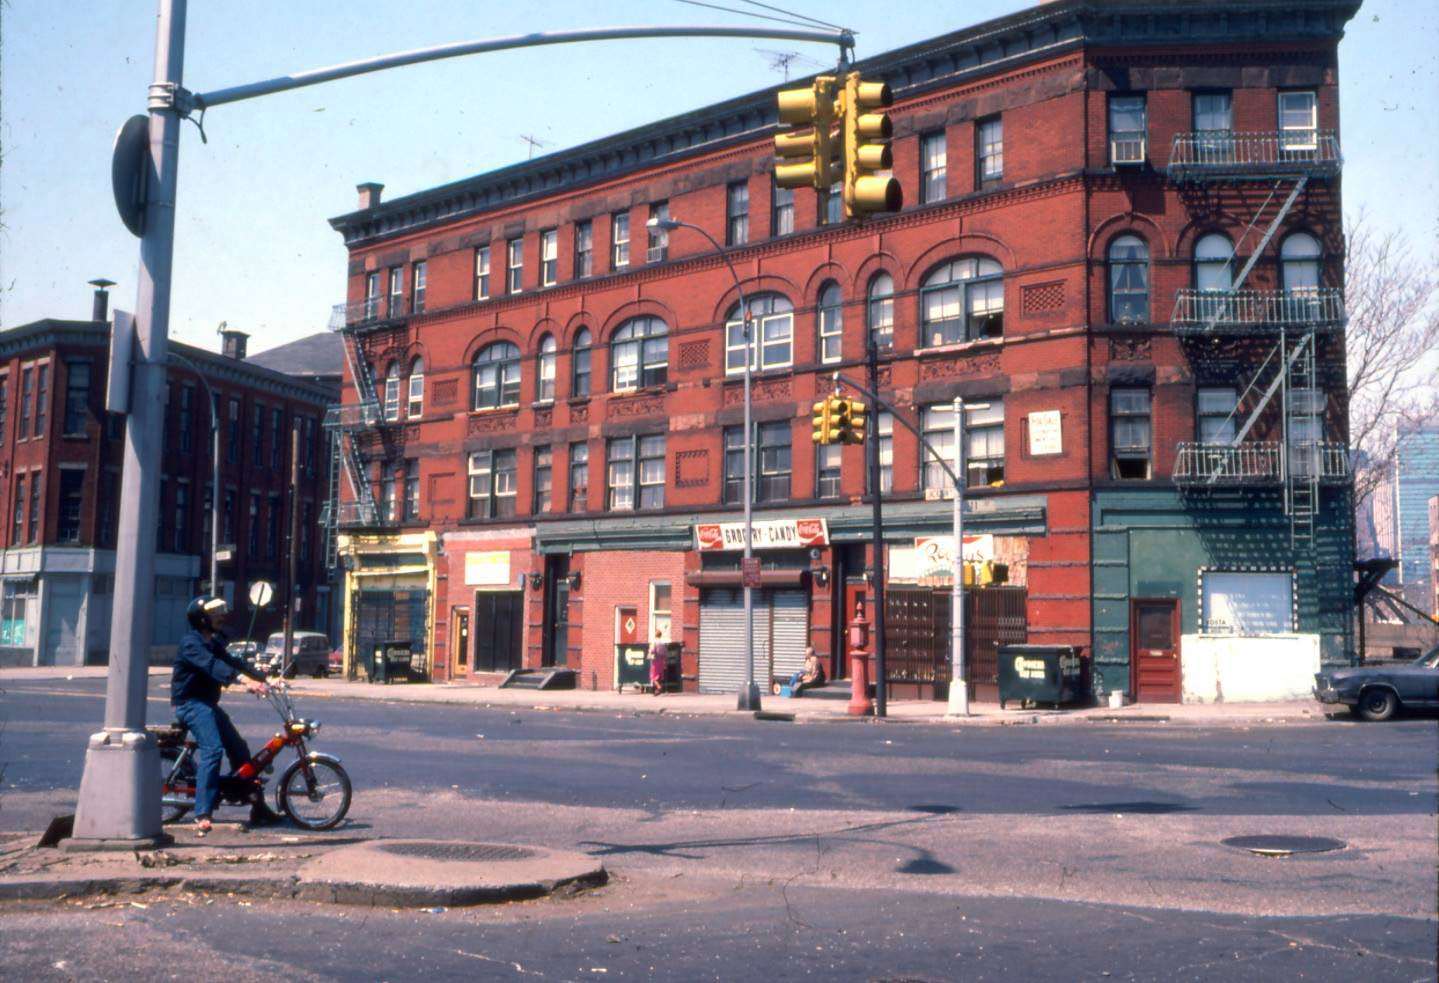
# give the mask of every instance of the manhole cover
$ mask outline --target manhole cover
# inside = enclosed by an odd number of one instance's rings
[[[1260,856],[1273,857],[1282,857],[1297,853],[1317,853],[1334,851],[1345,848],[1347,844],[1343,841],[1331,838],[1281,835],[1254,835],[1233,837],[1220,841],[1224,845],[1246,850]]]
[[[431,860],[469,862],[496,862],[524,860],[535,856],[535,851],[526,848],[486,844],[427,843],[404,842],[380,845],[383,852],[400,856]]]

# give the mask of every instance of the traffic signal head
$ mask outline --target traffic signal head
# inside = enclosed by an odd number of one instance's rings
[[[834,420],[832,401],[833,397],[828,397],[813,404],[812,413],[813,430],[812,439],[816,444],[825,445],[836,442],[838,435]]]
[[[778,95],[778,113],[780,123],[791,127],[790,131],[777,134],[774,139],[775,152],[779,160],[774,164],[774,179],[777,186],[785,188],[810,187],[821,189],[829,187],[838,168],[835,159],[837,149],[832,138],[835,110],[835,78],[831,76],[817,76],[809,88],[780,91]]]
[[[866,438],[868,409],[864,403],[851,399],[847,404],[847,419],[841,434],[842,442],[852,444],[863,444]]]
[[[888,141],[892,133],[892,123],[888,114],[870,111],[892,105],[892,95],[887,83],[862,81],[856,71],[846,76],[841,102],[843,117],[844,205],[847,218],[855,218],[870,214],[899,211],[903,202],[902,189],[897,179],[882,173],[892,168],[892,155]]]

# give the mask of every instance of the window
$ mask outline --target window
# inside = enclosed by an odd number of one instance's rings
[[[575,270],[574,274],[577,279],[593,275],[593,231],[592,220],[586,219],[576,223],[575,230],[574,254]]]
[[[202,503],[200,552],[207,566],[212,543],[214,488],[212,484],[206,483],[204,490]],[[114,528],[113,517],[114,512],[113,501],[114,496],[102,488],[100,501],[101,511],[96,536],[98,545],[108,545]]]
[[[517,492],[516,451],[512,450],[480,450],[470,454],[468,464],[468,515],[473,518],[509,517],[514,515]]]
[[[1193,97],[1193,123],[1199,148],[1205,153],[1201,160],[1220,162],[1232,160],[1233,136],[1232,94],[1228,91],[1196,92]]]
[[[537,514],[549,512],[552,502],[552,452],[550,446],[536,447],[534,452],[533,495],[532,513]]]
[[[398,523],[400,516],[400,506],[398,486],[394,468],[390,462],[383,462],[379,465],[381,477],[381,491],[380,496],[381,518],[384,523]]]
[[[252,462],[257,467],[263,467],[264,461],[263,447],[264,439],[264,408],[256,403],[252,408],[251,434],[252,448]]]
[[[878,273],[870,281],[868,289],[867,310],[867,328],[871,342],[881,351],[891,350],[894,346],[893,294],[894,290],[892,277],[886,273]]]
[[[542,401],[553,401],[555,397],[556,357],[556,341],[552,335],[546,334],[541,341],[537,361],[537,400]]]
[[[581,512],[587,510],[588,500],[588,445],[584,442],[573,442],[569,448],[569,507],[572,512]]]
[[[625,510],[662,508],[664,503],[664,461],[665,439],[663,435],[615,438],[608,442],[607,470],[608,506],[611,510]]]
[[[489,245],[478,247],[475,251],[475,300],[481,300],[489,299],[490,294],[491,253]]]
[[[417,314],[424,312],[425,308],[427,272],[427,261],[418,261],[412,264],[412,304],[413,312]]]
[[[1237,432],[1237,422],[1235,415],[1237,404],[1237,391],[1230,387],[1202,387],[1197,390],[1196,405],[1196,437],[1201,444],[1227,446],[1231,444]]]
[[[817,446],[816,459],[816,497],[821,498],[838,498],[841,493],[841,470],[842,446],[830,444]]]
[[[0,374],[0,439],[3,439],[4,431],[8,409],[9,395],[9,378],[8,374]]]
[[[1287,293],[1313,292],[1320,287],[1320,262],[1322,250],[1317,239],[1307,233],[1299,232],[1285,238],[1281,246],[1282,286]]]
[[[251,556],[259,556],[261,527],[260,512],[260,493],[252,492],[249,498],[248,527],[248,548]]]
[[[511,294],[517,294],[523,291],[523,244],[522,239],[517,238],[507,241],[507,292]]]
[[[1231,265],[1233,248],[1228,238],[1221,234],[1213,233],[1201,237],[1196,244],[1194,256],[1194,278],[1196,290],[1210,292],[1226,292],[1232,290],[1232,270]]]
[[[791,434],[788,422],[758,424],[755,429],[757,444],[754,450],[755,474],[753,493],[755,502],[783,501],[790,497],[791,485]],[[744,448],[742,427],[729,427],[724,430],[724,454],[725,472],[724,501],[730,503],[742,502],[744,481]]]
[[[22,380],[20,408],[17,437],[18,440],[24,440],[29,436],[31,415],[31,405],[34,393],[33,385],[34,371],[33,366],[24,366],[21,373]]]
[[[50,365],[42,362],[37,368],[37,392],[33,436],[38,438],[44,435],[48,405],[48,396],[50,373]]]
[[[945,466],[952,467],[954,454],[954,416],[952,403],[942,403],[921,408],[921,428],[924,438],[939,453],[938,457],[926,446],[921,444],[920,455],[923,462],[922,487],[924,491],[939,494],[946,498],[953,498],[953,484],[946,473]]]
[[[381,274],[377,271],[366,274],[365,281],[365,291],[363,309],[363,320],[373,320],[379,316],[381,308]]]
[[[301,419],[302,434],[301,443],[304,462],[304,468],[307,474],[311,475],[315,474],[316,452],[316,443],[315,439],[316,427],[315,418],[306,417]]]
[[[558,257],[557,230],[549,229],[540,232],[541,286],[553,286],[557,281]]]
[[[1122,235],[1111,241],[1108,252],[1109,290],[1109,311],[1111,321],[1117,323],[1143,323],[1149,321],[1149,256],[1146,243],[1135,235]]]
[[[1201,634],[1255,634],[1286,633],[1293,630],[1293,576],[1289,573],[1202,571],[1201,576]]]
[[[185,384],[180,388],[178,412],[178,436],[179,450],[183,453],[190,453],[193,448],[193,423],[194,415],[193,410],[195,387],[189,384]],[[70,412],[68,404],[69,400],[67,395],[67,432],[68,432]]]
[[[878,440],[878,454],[879,460],[881,493],[887,494],[893,491],[893,416],[887,411],[880,411],[875,419],[874,432]],[[865,474],[865,485],[867,494],[871,490],[868,468],[866,463]]]
[[[617,270],[629,266],[629,226],[630,218],[628,212],[622,211],[611,214],[611,268]]]
[[[671,640],[672,619],[671,614],[671,585],[667,582],[651,582],[650,587],[650,625],[649,638],[667,643]]]
[[[838,285],[832,281],[825,284],[820,290],[817,316],[819,339],[818,345],[821,362],[826,363],[839,362],[842,356],[843,313],[841,292]]]
[[[59,511],[56,538],[60,543],[79,543],[81,534],[81,518],[86,472],[82,469],[63,468],[60,472],[60,492]]]
[[[412,419],[418,419],[423,415],[424,393],[424,366],[422,358],[416,358],[410,363],[407,390],[407,418]]]
[[[1110,164],[1142,164],[1147,158],[1147,118],[1145,97],[1141,95],[1111,95],[1108,106],[1108,117]]]
[[[404,272],[402,267],[393,267],[389,271],[388,315],[393,318],[400,317],[405,313],[403,291]]]
[[[667,327],[662,320],[648,315],[628,320],[616,330],[611,342],[612,390],[617,391],[662,385],[667,381],[668,353]]]
[[[23,525],[25,513],[26,476],[23,472],[16,475],[15,484],[13,519],[10,543],[11,547],[21,545],[23,534]]]
[[[1278,114],[1281,150],[1286,152],[1311,151],[1317,150],[1317,97],[1314,91],[1293,91],[1278,93]]]
[[[283,524],[282,517],[282,504],[279,495],[270,495],[268,499],[268,521],[265,556],[267,560],[274,560],[280,555]],[[179,502],[179,493],[177,489],[177,507]]]
[[[391,361],[387,367],[384,384],[384,393],[383,412],[385,421],[395,421],[399,419],[400,394],[400,369],[397,362]]]
[[[314,524],[313,503],[307,501],[302,505],[302,520],[300,524],[300,537],[298,547],[299,559],[302,564],[307,564],[310,560],[311,530]],[[317,623],[324,624],[324,620],[322,619]]]
[[[778,294],[763,294],[747,299],[751,333],[750,348],[751,368],[761,370],[785,367],[793,364],[793,309],[788,299]],[[745,326],[740,317],[739,305],[735,305],[728,314],[726,326],[726,374],[743,373],[746,346]]]
[[[929,203],[943,200],[946,196],[947,159],[946,132],[940,130],[921,135],[919,148],[920,156],[920,203]]]
[[[999,182],[1003,176],[1003,126],[1001,116],[976,121],[976,147],[975,156],[977,168],[977,186],[981,187]]]
[[[240,400],[232,398],[229,402],[227,439],[227,461],[232,464],[238,464],[240,456],[241,429],[240,414]]]
[[[420,469],[418,459],[408,459],[405,463],[404,492],[404,517],[406,521],[415,521],[419,519],[420,499]]]
[[[281,470],[283,463],[285,440],[284,419],[283,410],[275,407],[271,412],[271,445],[270,449],[271,467],[277,471]]]
[[[1002,400],[993,398],[985,409],[965,407],[965,441],[966,483],[968,487],[997,486],[1004,483],[1004,409]]]
[[[571,398],[588,397],[591,392],[591,358],[592,336],[588,329],[582,327],[575,336],[572,358],[572,383]]]
[[[980,256],[953,260],[943,264],[927,275],[920,290],[921,312],[921,346],[930,347],[983,338],[1001,337],[1003,332],[1004,288],[1000,263],[988,257]]]
[[[86,361],[67,361],[66,366],[66,391],[63,427],[63,434],[83,436],[89,419],[90,362]],[[184,449],[188,450],[188,440],[186,440]],[[189,391],[190,387],[185,387],[185,392]]]
[[[647,262],[653,263],[665,261],[668,256],[669,230],[647,224],[648,237]],[[655,202],[650,207],[650,222],[667,222],[670,218],[668,201]]]
[[[31,601],[37,597],[36,579],[6,578],[3,584],[3,596],[0,596],[0,644],[11,646],[22,646],[26,644],[27,626],[27,617]]]
[[[176,484],[174,500],[172,538],[173,549],[177,553],[187,553],[189,548],[188,537],[188,510],[190,506],[189,499],[190,486],[188,482],[183,480]],[[64,511],[64,495],[62,487],[62,515]]]
[[[843,187],[842,182],[836,182],[830,186],[827,191],[821,192],[817,195],[818,207],[818,221],[820,225],[839,224],[843,218]]]
[[[1143,388],[1112,388],[1110,392],[1110,423],[1113,477],[1123,479],[1147,479],[1151,477],[1151,451],[1152,435],[1150,390]]]
[[[496,342],[482,349],[476,357],[473,364],[474,386],[472,404],[472,409],[476,410],[519,405],[521,368],[519,348],[510,342]]]
[[[748,216],[749,202],[748,184],[745,180],[728,184],[726,188],[726,245],[733,246],[747,244],[749,237],[749,220]]]
[[[772,183],[772,236],[779,236],[787,235],[794,232],[794,189],[784,188]]]
[[[235,489],[226,489],[223,498],[222,531],[222,543],[229,544],[235,544],[235,526],[237,499]]]

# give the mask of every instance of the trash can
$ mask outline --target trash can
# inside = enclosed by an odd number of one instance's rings
[[[384,645],[376,645],[373,649],[369,672],[369,683],[385,683],[387,679],[386,670],[385,649]]]
[[[998,685],[1000,706],[1003,710],[1008,701],[1019,701],[1022,705],[1044,703],[1056,706],[1081,700],[1084,696],[1084,680],[1083,661],[1076,646],[1012,644],[1000,646],[998,650]]]
[[[622,692],[626,685],[631,685],[638,691],[642,691],[649,686],[649,646],[644,644],[615,644],[615,687],[617,692]]]

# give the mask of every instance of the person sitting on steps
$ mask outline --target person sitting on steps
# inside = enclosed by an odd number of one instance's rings
[[[826,675],[822,664],[813,647],[805,648],[805,660],[803,668],[791,676],[788,682],[790,695],[796,697],[800,695],[803,690],[818,687],[824,685],[826,681]],[[774,688],[776,694],[780,693],[780,688],[777,684]]]

